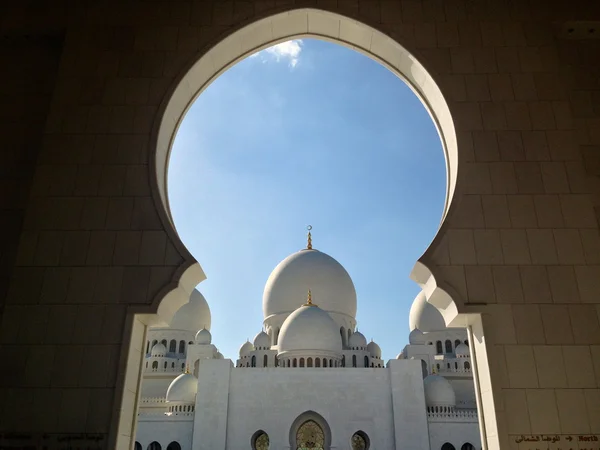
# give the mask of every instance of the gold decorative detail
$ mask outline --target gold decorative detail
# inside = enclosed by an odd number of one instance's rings
[[[301,450],[323,450],[325,446],[325,438],[323,430],[314,420],[308,420],[300,426],[296,433],[296,449]]]
[[[308,302],[301,306],[318,306],[312,302],[312,294],[310,288],[308,291],[307,301]]]
[[[189,364],[186,364],[186,366],[185,373],[188,374],[190,373],[189,368]]]
[[[361,434],[357,432],[352,437],[351,446],[352,444],[352,450],[366,450],[367,448],[367,444],[365,438]]]
[[[312,225],[308,225],[307,228],[308,232],[307,239],[307,249],[312,249],[312,234],[311,236]]]
[[[255,439],[254,444],[254,448],[257,450],[268,450],[269,448],[269,438],[267,434],[263,432],[261,432],[259,436]]]

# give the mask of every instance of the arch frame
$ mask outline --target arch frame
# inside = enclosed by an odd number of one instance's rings
[[[262,429],[259,429],[252,435],[250,440],[251,448],[251,449],[256,450],[256,442],[260,436],[261,437],[263,434],[268,437],[267,438],[269,441],[269,447],[270,445],[270,438],[267,432]]]
[[[361,437],[364,441],[366,445],[364,450],[368,450],[371,448],[371,444],[370,439],[368,434],[362,430],[357,430],[357,431],[353,433],[350,439],[351,449],[352,447],[352,441],[355,435],[357,435]]]
[[[308,421],[313,421],[319,425],[323,431],[325,443],[324,450],[328,450],[331,448],[332,440],[331,428],[328,423],[322,415],[312,410],[309,410],[302,413],[294,419],[290,427],[289,438],[290,449],[294,450],[297,448],[296,441],[296,435],[301,426]]]
[[[156,207],[166,228],[176,231],[170,209],[168,194],[168,163],[174,139],[185,115],[198,96],[222,73],[243,59],[273,45],[293,39],[315,38],[343,45],[367,56],[383,65],[407,84],[422,102],[429,114],[438,132],[446,161],[446,196],[440,227],[447,216],[456,190],[459,173],[459,156],[457,138],[450,108],[433,77],[422,64],[413,48],[410,53],[396,37],[392,38],[367,23],[339,13],[316,8],[288,7],[259,18],[255,17],[220,36],[202,50],[176,78],[160,107],[152,130],[150,164],[150,175]],[[184,247],[178,238],[178,247]],[[190,255],[185,248],[183,254]]]

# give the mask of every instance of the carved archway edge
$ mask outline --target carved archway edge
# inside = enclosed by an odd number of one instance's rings
[[[456,210],[456,204],[460,196],[461,181],[464,171],[459,169],[465,157],[458,149],[458,144],[450,109],[435,79],[435,74],[427,68],[427,61],[414,49],[407,50],[408,46],[378,28],[378,24],[352,13],[321,9],[283,6],[266,10],[239,22],[235,26],[213,39],[196,54],[180,72],[168,89],[155,116],[150,142],[149,168],[152,192],[156,210],[170,239],[181,255],[184,261],[175,273],[171,282],[156,294],[150,304],[137,306],[130,311],[147,316],[149,324],[157,321],[149,316],[157,313],[160,317],[157,322],[168,323],[176,310],[181,304],[176,293],[189,295],[191,289],[206,278],[203,270],[179,238],[171,218],[166,190],[160,188],[168,169],[167,163],[172,142],[182,118],[201,91],[225,70],[247,56],[263,48],[288,39],[312,36],[346,45],[377,60],[401,77],[423,101],[437,127],[444,149],[447,166],[447,188],[445,209],[439,229],[431,244],[417,262],[410,277],[426,291],[428,301],[442,311],[447,324],[456,323],[458,312],[464,308],[464,299],[449,286],[436,282],[435,269],[431,256],[439,245],[447,227],[448,219]],[[403,73],[393,64],[372,51],[341,38],[339,28],[337,37],[311,32],[292,32],[282,36],[259,41],[255,47],[237,53],[236,57],[215,69],[214,65],[208,79],[180,105],[181,114],[175,118],[166,116],[180,85],[187,83],[186,78],[205,56],[212,56],[211,52],[241,31],[251,29],[267,19],[272,19],[279,16],[303,15],[313,14],[322,15],[325,19],[342,21],[370,31],[372,36],[383,37],[403,51],[421,73]],[[170,131],[163,166],[158,165],[161,135],[164,131],[167,120]],[[408,76],[424,76],[423,86],[417,86]],[[441,124],[438,112],[433,109],[445,107],[445,124]],[[438,105],[432,105],[426,95],[434,92],[437,96]]]

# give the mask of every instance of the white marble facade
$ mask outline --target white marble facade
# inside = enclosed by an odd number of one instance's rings
[[[251,342],[242,343],[237,361],[225,359],[212,342],[210,310],[204,297],[195,289],[190,299],[176,314],[169,328],[152,328],[148,333],[136,437],[135,450],[298,449],[373,449],[472,450],[481,448],[481,444],[470,354],[466,329],[446,328],[440,313],[419,294],[411,306],[409,343],[396,358],[385,363],[381,358],[381,350],[375,342],[368,342],[356,327],[357,298],[353,283],[343,266],[330,256],[312,248],[310,237],[307,248],[288,256],[277,266],[268,279],[263,296],[264,327]]]

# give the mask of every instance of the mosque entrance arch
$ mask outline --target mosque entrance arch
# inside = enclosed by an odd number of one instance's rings
[[[331,445],[331,431],[325,419],[319,414],[313,411],[307,411],[296,418],[290,429],[290,448],[294,450],[328,450]]]

